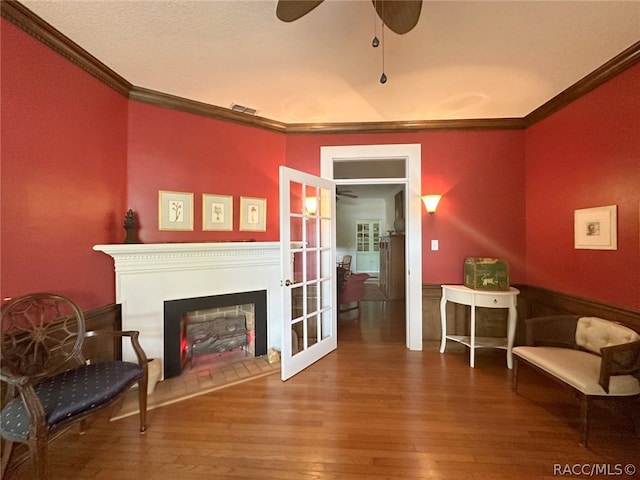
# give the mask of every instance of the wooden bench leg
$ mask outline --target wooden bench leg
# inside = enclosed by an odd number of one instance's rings
[[[630,398],[627,403],[627,407],[632,420],[632,424],[634,429],[635,436],[640,436],[640,397],[636,397],[634,398]]]
[[[588,431],[589,403],[589,399],[588,395],[581,395],[581,445],[586,448],[588,445]]]

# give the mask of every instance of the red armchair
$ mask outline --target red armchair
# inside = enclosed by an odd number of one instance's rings
[[[343,278],[339,283],[338,290],[338,302],[340,306],[340,312],[344,312],[357,309],[359,308],[359,303],[362,298],[364,291],[364,283],[369,277],[369,275],[365,273],[356,274],[352,273],[346,273]],[[350,304],[355,304],[355,306],[352,305],[347,308],[342,308],[343,305],[348,305]]]

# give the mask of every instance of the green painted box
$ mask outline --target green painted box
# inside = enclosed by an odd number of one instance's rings
[[[464,263],[464,285],[469,288],[478,290],[497,291],[509,291],[509,271],[508,264],[504,261],[496,258],[476,257],[467,257]]]

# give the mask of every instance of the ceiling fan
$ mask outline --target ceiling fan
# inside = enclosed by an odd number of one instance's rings
[[[422,4],[422,0],[372,0],[375,10],[385,26],[397,34],[403,34],[407,33],[417,25],[420,15]],[[278,0],[276,11],[277,18],[285,22],[292,22],[302,17],[314,9],[321,4],[324,0]]]
[[[342,190],[336,189],[336,199],[338,199],[342,196],[352,198],[358,198],[358,195],[357,195],[350,190]]]

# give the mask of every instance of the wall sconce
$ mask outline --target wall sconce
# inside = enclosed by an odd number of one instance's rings
[[[317,197],[306,197],[304,202],[305,204],[305,213],[309,215],[315,215],[317,211]]]
[[[431,216],[435,213],[437,206],[442,196],[443,195],[425,195],[421,197],[425,205],[427,211]]]

